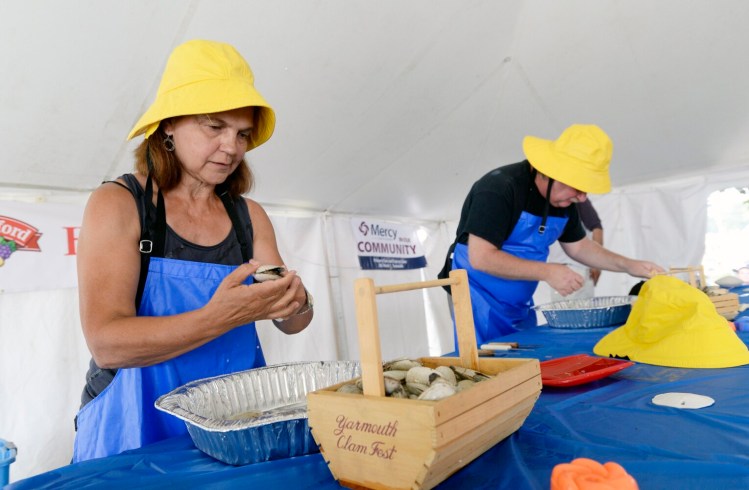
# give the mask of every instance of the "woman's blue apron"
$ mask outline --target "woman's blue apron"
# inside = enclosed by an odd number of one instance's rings
[[[538,285],[538,281],[530,281],[505,279],[473,269],[469,261],[467,244],[458,244],[454,247],[452,269],[467,269],[477,343],[480,345],[507,334],[517,331],[518,327],[523,328],[536,326],[536,314],[531,308],[533,304],[533,295]],[[561,235],[568,220],[567,217],[547,217],[544,233],[538,233],[543,218],[523,211],[511,234],[501,247],[502,251],[523,259],[545,262],[549,254],[549,248]]]
[[[265,361],[253,322],[234,329],[198,348],[167,361],[148,367],[119,369],[110,385],[81,409],[77,416],[77,433],[74,448],[73,462],[117,454],[123,451],[140,447],[157,441],[187,433],[185,422],[171,415],[157,410],[153,404],[158,397],[193,380],[264,366]],[[204,263],[162,258],[151,258],[142,300],[138,312],[138,316],[159,316],[174,315],[199,308],[208,303],[221,281],[238,266]],[[250,276],[246,284],[253,282]]]

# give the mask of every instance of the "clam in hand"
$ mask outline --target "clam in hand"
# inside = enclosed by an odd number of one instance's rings
[[[252,276],[256,282],[262,282],[279,279],[283,277],[283,273],[287,271],[284,265],[261,265]]]

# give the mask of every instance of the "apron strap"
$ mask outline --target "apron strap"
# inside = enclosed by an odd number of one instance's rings
[[[553,184],[555,182],[553,178],[547,176],[549,180],[545,199],[544,208],[541,224],[538,229],[538,233],[542,235],[545,233],[550,203],[549,201]],[[525,208],[527,209],[529,200],[531,195],[535,190],[536,186],[535,181],[538,172],[535,167],[531,166],[530,183],[530,188],[526,198]]]
[[[554,180],[553,178],[549,177],[549,181],[545,200],[543,216],[542,221],[538,229],[538,233],[542,235],[546,232],[546,224],[548,216],[549,207],[550,205],[549,201]]]
[[[246,235],[242,232],[243,228],[242,223],[239,218],[237,212],[236,207],[225,185],[216,186],[215,191],[221,200],[230,218],[237,239],[240,245],[243,261],[247,263],[250,259],[248,251],[248,244]]]
[[[152,206],[153,190],[153,184],[152,180],[153,164],[149,149],[146,154],[149,171],[143,196],[143,204],[144,214],[141,226],[141,238],[139,244],[139,248],[141,255],[141,264],[138,287],[135,300],[136,308],[139,308],[143,293],[151,257],[163,257],[164,252],[166,229],[165,205],[163,196],[159,189],[157,197],[157,205],[155,213]]]

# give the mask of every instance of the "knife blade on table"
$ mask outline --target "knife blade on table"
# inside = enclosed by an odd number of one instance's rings
[[[481,344],[479,349],[486,350],[498,351],[521,350],[532,350],[541,346],[537,345],[522,345],[515,342],[488,342],[490,343]]]

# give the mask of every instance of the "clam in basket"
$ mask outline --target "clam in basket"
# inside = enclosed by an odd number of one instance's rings
[[[355,293],[361,364],[363,394],[340,393],[336,391],[343,383],[307,394],[309,427],[334,477],[344,486],[352,488],[427,489],[435,486],[521,427],[539,396],[542,387],[539,363],[537,359],[479,358],[474,329],[467,275],[464,270],[454,270],[447,279],[376,287],[370,278],[356,280]],[[457,329],[460,357],[428,357],[419,359],[425,366],[432,367],[458,365],[489,375],[489,379],[447,398],[431,401],[385,397],[376,302],[376,295],[440,286],[451,285]]]

